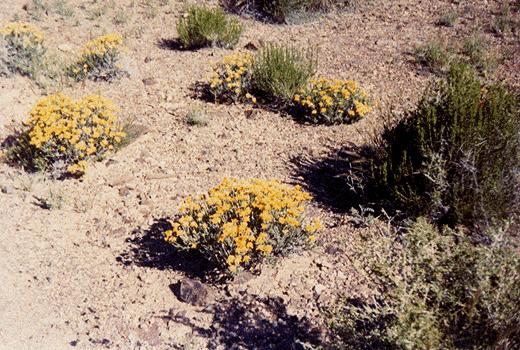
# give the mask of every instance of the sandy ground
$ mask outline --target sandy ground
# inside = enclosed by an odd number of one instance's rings
[[[45,31],[50,52],[64,62],[70,62],[78,48],[91,37],[116,30],[127,38],[130,77],[112,84],[91,82],[69,86],[56,82],[43,89],[23,77],[0,78],[0,139],[7,137],[43,94],[61,89],[77,98],[93,91],[111,98],[121,106],[124,115],[147,130],[142,136],[109,159],[93,165],[81,180],[56,181],[0,164],[0,349],[242,349],[298,349],[300,341],[317,344],[327,338],[322,311],[333,303],[337,290],[352,294],[362,287],[348,263],[346,237],[358,233],[348,222],[343,208],[331,207],[326,198],[317,197],[308,214],[322,218],[326,225],[316,249],[265,268],[261,275],[242,278],[228,286],[208,286],[212,295],[203,306],[193,306],[179,301],[172,291],[174,284],[190,273],[189,262],[176,261],[151,228],[157,219],[173,215],[181,199],[187,194],[204,192],[226,176],[276,178],[289,183],[300,183],[313,190],[297,158],[315,165],[348,142],[361,146],[390,105],[400,109],[414,104],[432,76],[414,64],[411,54],[415,45],[439,37],[457,42],[478,27],[504,59],[496,74],[501,79],[518,87],[520,67],[517,36],[498,37],[486,29],[499,1],[465,1],[455,6],[448,1],[378,0],[350,12],[329,14],[318,20],[291,26],[270,25],[244,18],[245,29],[238,48],[252,41],[282,41],[315,47],[319,53],[319,74],[357,80],[369,93],[379,108],[355,125],[327,126],[304,125],[275,113],[259,110],[249,119],[244,113],[244,106],[206,104],[193,98],[190,86],[209,77],[211,65],[230,51],[210,48],[196,51],[178,51],[162,47],[161,40],[176,38],[175,24],[186,4],[172,1],[72,1],[66,1],[75,14],[63,17],[50,11],[34,22]],[[22,0],[0,2],[0,25],[18,17],[29,19]],[[434,25],[437,17],[451,5],[464,15],[452,29]],[[183,121],[187,112],[196,106],[206,108],[210,124],[190,127]],[[127,23],[115,25],[113,18],[123,11]],[[56,204],[52,209],[42,208],[42,200]]]

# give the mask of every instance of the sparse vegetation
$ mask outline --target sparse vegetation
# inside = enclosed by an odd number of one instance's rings
[[[232,48],[236,46],[243,29],[242,24],[236,19],[226,14],[220,8],[210,8],[197,6],[193,6],[188,9],[186,17],[180,18],[177,25],[177,29],[180,41],[185,48],[199,48],[207,46],[216,46],[226,48]]]
[[[453,10],[450,10],[443,12],[440,16],[437,22],[437,24],[442,26],[451,27],[455,24],[458,18],[459,17],[457,12]]]
[[[489,50],[489,44],[483,36],[478,34],[474,34],[466,39],[463,44],[463,53],[467,58],[469,63],[479,70],[484,71],[491,70],[495,68],[496,64],[496,59]]]
[[[415,56],[419,64],[423,65],[427,67],[433,72],[442,72],[448,67],[450,60],[450,54],[447,48],[438,41],[430,41],[415,48]]]
[[[187,124],[191,126],[204,126],[208,125],[209,121],[209,117],[205,111],[199,108],[194,108],[196,109],[191,109],[187,114],[185,119]]]

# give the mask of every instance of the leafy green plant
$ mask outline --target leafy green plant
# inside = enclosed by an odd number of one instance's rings
[[[377,154],[373,163],[373,177],[381,192],[389,192],[395,203],[413,213],[427,216],[449,224],[486,225],[503,218],[517,207],[518,179],[520,143],[519,139],[520,125],[518,102],[514,95],[499,85],[484,85],[479,79],[474,69],[464,64],[453,65],[447,79],[436,84],[423,98],[416,109],[409,112],[396,124],[386,128],[378,142]]]
[[[251,83],[254,94],[274,103],[280,103],[285,104],[289,103],[297,92],[305,88],[310,78],[315,74],[317,63],[312,52],[306,49],[300,49],[290,46],[279,44],[269,43],[260,50],[254,58],[251,70]]]
[[[442,44],[437,41],[430,41],[426,43],[415,48],[415,56],[418,63],[427,67],[434,72],[440,72],[444,71],[449,64],[450,59],[450,55],[448,51]]]
[[[35,78],[41,69],[45,66],[44,57],[46,50],[44,46],[44,34],[36,27],[28,23],[20,22],[13,22],[8,24],[0,30],[0,73],[7,74],[17,73],[34,78]]]
[[[489,242],[485,244],[474,244],[468,235],[460,231],[448,229],[439,230],[420,217],[401,233],[391,230],[366,230],[358,240],[352,243],[352,260],[371,291],[357,299],[345,300],[332,326],[340,340],[338,348],[359,350],[386,349],[513,349],[520,345],[520,312],[520,258],[518,254],[518,241],[509,235],[505,229],[495,229],[488,232]]]
[[[220,47],[227,48],[231,48],[235,47],[243,30],[242,24],[236,19],[226,14],[219,8],[209,8],[197,6],[193,6],[188,9],[186,17],[180,18],[177,25],[177,29],[180,41],[185,48],[197,48],[214,45]]]

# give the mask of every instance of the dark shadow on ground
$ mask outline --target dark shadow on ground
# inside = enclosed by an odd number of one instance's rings
[[[212,308],[213,318],[212,326],[208,328],[202,328],[195,325],[192,320],[182,316],[172,316],[171,321],[178,322],[191,327],[198,335],[209,339],[209,349],[216,349],[220,348],[231,349],[286,350],[301,350],[306,349],[305,345],[320,345],[322,341],[322,330],[314,325],[306,318],[300,319],[296,316],[289,315],[286,307],[280,298],[263,298],[245,295],[239,298],[231,298]]]
[[[368,156],[370,149],[363,147],[359,147],[353,144],[350,144],[338,150],[333,150],[328,156],[321,158],[313,158],[303,155],[292,159],[291,161],[293,168],[293,176],[304,189],[313,195],[314,200],[336,212],[341,213],[347,212],[352,208],[356,208],[360,205],[366,206],[370,204],[366,200],[367,188],[365,175],[370,164]]]
[[[179,39],[162,38],[157,41],[156,45],[160,48],[165,50],[186,51],[191,51],[183,46]]]
[[[146,231],[137,230],[133,232],[134,237],[125,240],[129,245],[129,249],[118,256],[116,260],[125,265],[135,265],[143,267],[155,268],[161,270],[168,269],[172,269],[184,272],[188,277],[203,277],[208,268],[207,264],[203,258],[195,252],[186,252],[177,250],[163,238],[163,232],[171,227],[169,223],[166,219],[159,219],[150,227]]]

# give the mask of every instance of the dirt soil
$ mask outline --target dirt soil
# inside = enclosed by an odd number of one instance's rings
[[[25,0],[11,0],[0,2],[0,26],[16,18],[34,21],[45,33],[49,52],[66,65],[89,38],[115,30],[126,36],[129,77],[114,83],[92,82],[68,85],[56,80],[43,88],[23,77],[0,77],[0,140],[11,134],[13,126],[24,120],[34,103],[46,93],[62,90],[76,98],[94,92],[110,98],[120,105],[124,115],[146,130],[135,141],[103,162],[92,165],[83,179],[52,180],[42,174],[31,174],[0,163],[0,349],[300,349],[302,343],[319,344],[327,339],[325,311],[340,293],[355,295],[364,288],[348,261],[348,237],[360,232],[348,222],[348,204],[334,205],[339,188],[328,187],[339,170],[325,160],[346,144],[363,145],[390,107],[401,110],[414,104],[434,75],[417,66],[411,54],[416,45],[438,37],[460,45],[462,39],[478,28],[503,58],[494,76],[518,88],[520,69],[518,38],[511,34],[497,36],[489,29],[501,1],[482,1],[374,0],[351,11],[332,13],[302,24],[288,26],[267,24],[244,17],[245,31],[237,48],[242,50],[250,42],[281,41],[318,49],[320,75],[356,80],[366,89],[378,108],[355,125],[323,126],[306,125],[262,108],[247,116],[242,105],[218,105],[196,100],[190,87],[209,78],[212,64],[230,51],[210,48],[193,51],[178,51],[163,43],[177,37],[175,24],[187,4],[175,1],[145,0],[88,1],[70,0],[65,2],[72,14],[59,10],[57,2],[49,1],[49,9],[37,15]],[[266,266],[260,275],[244,274],[228,286],[206,285],[210,295],[198,306],[180,301],[174,291],[179,280],[193,276],[189,261],[182,261],[163,243],[154,226],[158,219],[174,215],[184,195],[205,192],[226,176],[272,178],[303,186],[316,195],[308,215],[320,217],[326,225],[316,247],[308,252],[291,256],[272,266]],[[208,126],[188,126],[184,118],[192,108],[203,108],[209,117]],[[435,23],[440,14],[451,7],[462,14],[454,27],[439,27]]]

